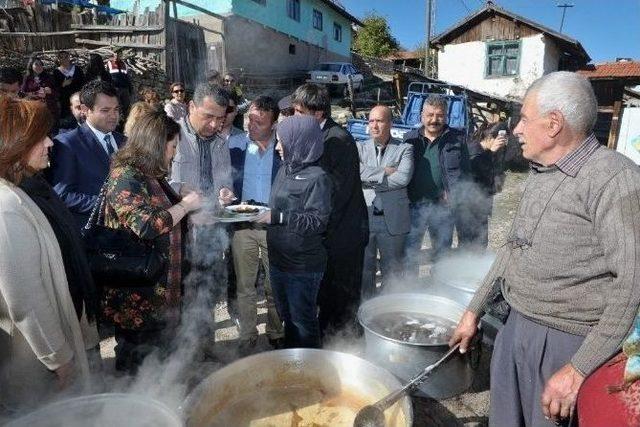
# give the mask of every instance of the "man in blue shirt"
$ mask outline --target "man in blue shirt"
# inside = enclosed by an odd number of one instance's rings
[[[251,353],[257,341],[257,304],[256,279],[261,261],[266,274],[264,285],[267,304],[267,316],[266,333],[272,346],[280,348],[283,336],[282,323],[278,316],[272,294],[269,278],[269,266],[265,225],[251,222],[237,223],[232,239],[231,246],[236,275],[238,311],[240,324],[240,351],[243,356]],[[230,145],[234,192],[240,200],[255,204],[268,205],[271,190],[271,186],[280,166],[280,158],[275,152],[276,141],[275,126],[279,112],[276,100],[262,95],[252,102],[248,112],[249,116],[248,133],[243,142],[237,139]]]

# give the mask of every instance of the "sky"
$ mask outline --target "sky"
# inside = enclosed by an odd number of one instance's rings
[[[558,31],[561,23],[562,11],[557,5],[566,3],[575,5],[567,10],[562,33],[579,41],[595,63],[613,61],[619,57],[629,57],[640,61],[640,0],[496,0],[495,3],[505,9]],[[399,41],[403,48],[414,49],[425,37],[427,0],[339,0],[353,16],[363,19],[367,13],[372,11],[387,18],[393,36]],[[433,0],[436,11],[435,25],[431,35],[437,35],[476,11],[484,5],[485,0]]]

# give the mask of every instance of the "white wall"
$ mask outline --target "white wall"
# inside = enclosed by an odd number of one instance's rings
[[[438,53],[438,79],[448,82],[461,85],[471,89],[504,97],[507,96],[521,98],[527,88],[534,80],[543,75],[557,69],[559,57],[559,53],[553,41],[547,39],[541,34],[521,39],[521,50],[518,76],[512,76],[485,78],[486,56],[486,43],[479,41],[447,45]]]

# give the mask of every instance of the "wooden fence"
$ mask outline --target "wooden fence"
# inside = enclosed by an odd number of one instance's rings
[[[33,53],[47,52],[85,47],[94,49],[99,47],[124,48],[136,56],[154,60],[161,64],[167,80],[172,81],[179,80],[191,87],[204,80],[207,67],[207,52],[203,29],[197,25],[171,18],[169,14],[169,0],[160,1],[157,8],[140,11],[137,0],[131,12],[110,16],[97,13],[95,9],[82,9],[59,5],[43,5],[39,3],[26,7],[10,0],[0,0],[6,6],[0,10],[0,51],[11,52],[22,55],[25,59]]]

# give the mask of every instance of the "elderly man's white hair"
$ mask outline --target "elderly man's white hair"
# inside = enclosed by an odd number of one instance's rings
[[[546,75],[533,82],[526,92],[526,96],[535,94],[538,108],[542,115],[554,111],[560,111],[569,127],[574,131],[586,136],[592,132],[597,118],[597,101],[590,82],[585,78],[575,73],[566,71],[558,71]]]

